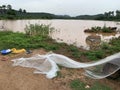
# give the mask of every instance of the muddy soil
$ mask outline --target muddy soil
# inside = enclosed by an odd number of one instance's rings
[[[61,69],[57,77],[56,77],[52,79],[48,79],[44,76],[46,75],[38,74],[33,74],[34,69],[21,67],[20,66],[14,67],[12,65],[13,62],[10,60],[17,58],[24,57],[28,57],[32,56],[36,54],[46,54],[46,51],[42,49],[37,49],[39,50],[33,50],[31,54],[21,53],[23,54],[16,54],[0,55],[0,90],[71,90],[70,85],[69,85],[71,80],[78,79],[85,82],[89,85],[91,85],[96,81],[98,81],[104,84],[109,86],[114,90],[119,90],[120,86],[120,81],[111,80],[105,79],[98,80],[94,80],[84,76],[83,74],[84,70],[82,69],[68,69],[63,67],[59,68]]]

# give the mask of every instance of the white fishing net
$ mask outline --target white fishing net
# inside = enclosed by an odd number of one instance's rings
[[[68,68],[84,68],[85,70],[85,75],[95,79],[99,79],[104,78],[114,73],[118,70],[120,69],[120,53],[115,54],[100,60],[95,62],[83,63],[75,61],[63,55],[51,53],[52,54],[40,55],[36,55],[32,57],[28,58],[20,58],[12,60],[14,62],[13,65],[14,66],[20,66],[33,68],[37,69],[33,72],[35,73],[39,73],[46,74],[47,79],[48,78],[52,78],[56,76],[57,76],[57,72],[59,69],[57,65],[57,64]]]

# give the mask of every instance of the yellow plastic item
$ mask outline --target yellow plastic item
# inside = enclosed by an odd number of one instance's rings
[[[11,50],[13,54],[14,52],[16,54],[26,52],[26,50],[24,49],[16,50],[16,48],[12,48]]]

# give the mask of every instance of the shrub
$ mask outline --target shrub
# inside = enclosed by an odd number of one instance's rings
[[[110,33],[115,32],[115,30],[112,30],[111,27],[102,26],[104,27],[94,26],[96,27],[91,27],[91,29],[89,29],[85,32],[97,32]]]
[[[51,33],[54,29],[53,27],[50,27],[50,25],[46,25],[42,24],[41,25],[35,24],[31,24],[28,26],[27,24],[25,28],[25,33],[30,36],[39,35],[44,36],[48,36],[50,32]]]

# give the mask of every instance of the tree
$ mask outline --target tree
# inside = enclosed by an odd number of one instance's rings
[[[19,12],[22,13],[22,9],[20,7]]]
[[[2,10],[3,8],[2,13],[5,14],[6,12],[5,8],[6,10],[6,5],[2,5]]]
[[[26,13],[26,10],[24,8],[23,13]]]
[[[2,6],[0,6],[0,11],[2,8]]]
[[[6,8],[6,5],[2,5],[2,7],[5,11]]]
[[[16,11],[14,10],[8,10],[7,13],[6,18],[9,19],[15,19],[16,17]]]
[[[111,11],[108,12],[109,18],[111,15]]]
[[[112,16],[114,16],[114,11],[111,11]]]
[[[108,17],[108,13],[106,12],[103,14],[107,17]]]
[[[120,11],[118,10],[116,10],[116,17],[120,17]]]
[[[2,6],[0,6],[0,14],[2,14]]]
[[[12,6],[11,5],[7,5],[7,9],[10,10],[12,9]]]

